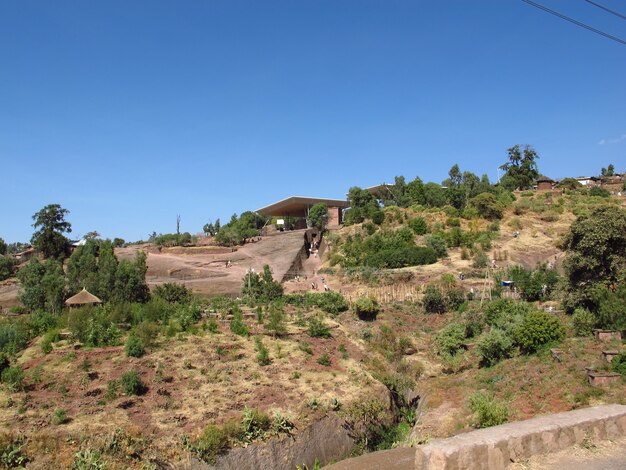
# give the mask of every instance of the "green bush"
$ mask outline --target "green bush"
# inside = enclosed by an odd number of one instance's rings
[[[56,409],[53,414],[52,419],[52,424],[56,425],[60,425],[68,423],[70,420],[68,416],[67,417],[67,412],[63,409]]]
[[[0,352],[0,378],[2,373],[2,372],[10,366],[10,362],[8,354],[4,353],[5,352]]]
[[[326,353],[324,353],[318,360],[317,362],[321,365],[326,366],[330,366],[331,362],[331,360],[328,354]]]
[[[1,377],[2,382],[6,384],[9,391],[14,392],[18,391],[23,390],[24,386],[23,380],[25,376],[22,368],[18,365],[14,366],[5,368],[2,372]]]
[[[10,278],[14,274],[15,270],[15,263],[11,257],[5,256],[0,255],[0,281]]]
[[[214,464],[218,456],[228,450],[229,445],[227,436],[223,430],[214,424],[208,424],[203,431],[203,432],[194,445],[193,449],[199,458],[205,462],[210,464]]]
[[[446,310],[446,302],[441,290],[439,287],[433,284],[430,284],[425,287],[422,303],[424,308],[427,313],[444,313]]]
[[[537,351],[541,347],[547,344],[561,341],[565,336],[565,329],[555,317],[544,312],[538,311],[532,311],[523,318],[513,332],[513,338],[522,353],[527,354],[531,354]]]
[[[475,426],[479,428],[484,428],[499,425],[507,422],[510,414],[508,407],[504,403],[500,403],[493,398],[481,392],[477,392],[471,396],[469,402],[469,407],[476,417],[476,422]]]
[[[138,358],[143,356],[145,352],[144,346],[141,340],[135,333],[131,332],[128,337],[125,346],[125,352],[128,357],[136,357]]]
[[[611,370],[618,373],[623,377],[626,378],[626,353],[623,352],[613,358],[611,362]]]
[[[182,284],[174,283],[165,283],[155,287],[153,293],[156,296],[170,303],[185,303],[190,301],[193,297],[192,291]]]
[[[504,359],[511,357],[513,353],[513,340],[505,333],[501,330],[497,329],[492,329],[481,338],[477,344],[477,348],[481,358],[481,364],[485,366],[492,366]]]
[[[480,250],[475,253],[473,260],[472,266],[475,268],[483,268],[487,267],[489,263],[489,259],[487,255],[481,250]]]
[[[269,355],[269,351],[268,350],[263,343],[261,337],[257,336],[255,340],[257,351],[257,361],[259,365],[264,366],[269,365],[271,362]]]
[[[440,354],[453,356],[463,347],[465,339],[465,328],[462,324],[454,322],[449,324],[436,335],[435,340]]]
[[[378,304],[375,300],[368,297],[360,297],[354,302],[353,306],[356,314],[361,320],[370,321],[375,320],[378,314],[380,309]]]
[[[481,193],[470,200],[470,205],[476,209],[481,217],[489,219],[501,219],[504,211],[504,206],[496,197],[496,196],[490,193]]]
[[[447,244],[444,238],[439,235],[432,235],[427,238],[425,242],[426,246],[434,250],[438,257],[442,258],[447,256]]]
[[[463,321],[465,328],[465,334],[466,338],[472,338],[480,335],[485,327],[485,321],[482,312],[472,309],[463,313]]]
[[[428,233],[428,227],[426,221],[421,217],[416,217],[408,220],[408,225],[413,231],[417,235],[422,235]]]
[[[576,308],[572,316],[572,325],[576,336],[589,336],[592,334],[596,321],[596,319],[594,315],[586,309],[580,308]]]
[[[240,336],[248,336],[249,333],[246,324],[244,323],[243,316],[241,311],[236,311],[230,324],[230,328],[233,333]]]
[[[610,197],[610,192],[607,190],[599,186],[595,186],[589,190],[589,195],[592,196],[607,198]]]
[[[326,324],[320,319],[316,317],[310,319],[307,332],[309,336],[314,337],[329,338],[331,335],[330,330]]]
[[[133,371],[125,372],[121,377],[120,382],[123,391],[127,396],[134,395],[142,395],[145,391],[145,386],[141,380],[137,372]]]
[[[25,468],[25,466],[29,460],[27,456],[23,453],[23,449],[26,443],[25,441],[25,437],[21,434],[17,436],[11,433],[2,433],[0,436],[0,467],[5,468]]]

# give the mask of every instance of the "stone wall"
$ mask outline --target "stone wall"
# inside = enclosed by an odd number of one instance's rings
[[[617,438],[626,435],[626,405],[605,405],[545,416],[519,422],[515,422],[462,434],[446,439],[435,440],[428,444],[411,449],[397,449],[390,451],[373,453],[368,455],[340,462],[327,468],[331,470],[470,470],[504,470],[509,463],[525,459],[537,454],[555,452],[582,442],[586,439],[600,440]],[[407,455],[413,452],[414,459],[411,465],[407,463]]]

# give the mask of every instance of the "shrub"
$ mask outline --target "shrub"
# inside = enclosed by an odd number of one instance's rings
[[[574,331],[577,336],[590,336],[592,333],[595,325],[596,319],[595,317],[589,310],[581,308],[576,308],[572,316],[572,324]]]
[[[591,196],[603,197],[604,198],[610,197],[610,192],[607,190],[603,188],[598,186],[594,186],[594,187],[590,189],[589,194]]]
[[[439,287],[433,284],[430,284],[426,286],[423,297],[422,302],[424,308],[427,313],[444,313],[446,309],[446,303],[443,295]]]
[[[309,343],[305,342],[300,342],[298,345],[299,349],[307,354],[312,355],[313,353],[313,351]]]
[[[228,449],[228,440],[224,431],[214,424],[210,424],[205,427],[201,436],[197,440],[193,448],[198,457],[205,462],[210,464],[214,464],[218,456],[223,453]]]
[[[435,340],[440,354],[449,355],[453,356],[462,348],[465,338],[465,327],[459,323],[450,323],[436,335]]]
[[[327,338],[331,337],[330,330],[328,327],[323,321],[316,317],[309,319],[309,324],[307,332],[308,332],[309,336],[314,337],[318,337]]]
[[[255,439],[263,436],[271,427],[271,421],[268,415],[258,410],[246,407],[243,414],[242,421],[243,440],[249,442],[253,441]]]
[[[240,311],[236,311],[230,324],[230,328],[233,333],[240,336],[248,336],[248,328],[244,322],[242,313]]]
[[[474,268],[483,268],[487,267],[489,263],[489,259],[487,255],[481,250],[480,250],[475,253],[472,264]]]
[[[69,422],[69,417],[67,416],[67,412],[63,409],[56,409],[52,417],[52,424],[56,425],[60,425],[65,424]]]
[[[128,337],[125,346],[125,352],[128,357],[136,357],[138,358],[144,355],[145,351],[144,346],[142,342],[137,335],[133,332],[131,332]]]
[[[426,240],[426,246],[434,250],[438,257],[443,257],[447,256],[447,245],[445,240],[441,236],[437,235],[430,235]]]
[[[422,235],[428,233],[428,227],[426,221],[421,217],[416,217],[408,220],[408,225],[413,231],[417,235]]]
[[[321,365],[326,366],[330,366],[331,362],[329,355],[326,353],[324,353],[318,360],[317,362]]]
[[[0,255],[0,281],[10,278],[14,274],[15,270],[15,263],[12,258],[5,256]]]
[[[451,288],[446,291],[446,303],[449,310],[457,310],[465,301],[465,291],[461,288]]]
[[[183,284],[173,283],[164,283],[164,284],[156,286],[153,292],[155,296],[160,298],[170,303],[185,303],[190,301],[193,297],[191,289],[186,288]]]
[[[269,351],[268,350],[263,343],[261,337],[257,336],[255,340],[257,351],[257,361],[259,365],[264,366],[269,365],[271,362],[269,355]]]
[[[355,301],[354,305],[354,309],[356,314],[361,320],[370,321],[375,320],[378,313],[380,309],[378,304],[375,300],[368,297],[360,297]]]
[[[511,338],[501,330],[497,329],[492,329],[481,338],[476,346],[481,357],[481,365],[490,366],[494,365],[503,359],[511,357],[513,350],[513,342]]]
[[[463,313],[463,318],[465,330],[465,338],[472,338],[480,335],[485,327],[485,322],[483,314],[477,310],[469,310]]]
[[[0,378],[2,373],[2,372],[10,366],[9,356],[5,353],[4,352],[0,352]]]
[[[376,224],[376,225],[380,225],[384,222],[385,216],[384,212],[380,210],[375,210],[377,211],[374,211],[371,217],[372,222]]]
[[[489,219],[501,219],[503,214],[504,206],[496,197],[496,196],[490,193],[481,193],[470,200],[471,206],[475,208],[480,216]]]
[[[611,369],[615,372],[619,373],[622,377],[626,378],[626,353],[623,352],[613,358],[611,362]]]
[[[24,383],[23,383],[25,375],[22,369],[19,365],[7,368],[2,371],[1,378],[2,382],[6,384],[8,389],[12,392],[18,391],[24,389]]]
[[[565,329],[556,318],[544,312],[536,311],[532,311],[524,317],[515,329],[513,333],[513,337],[516,344],[524,354],[531,354],[535,352],[542,346],[551,343],[561,341],[565,336]]]
[[[142,395],[145,391],[145,386],[141,380],[137,372],[133,371],[125,372],[121,377],[120,382],[123,392],[127,395]]]
[[[25,464],[28,463],[29,459],[22,451],[26,443],[24,435],[15,436],[11,434],[4,434],[0,434],[0,466],[3,468],[25,468]]]
[[[484,428],[499,425],[507,422],[510,414],[509,410],[506,404],[500,403],[493,398],[481,392],[477,392],[470,397],[469,406],[470,410],[476,415],[476,422],[475,426],[479,428]]]

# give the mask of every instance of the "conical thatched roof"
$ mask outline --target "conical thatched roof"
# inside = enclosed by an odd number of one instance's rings
[[[82,291],[66,300],[65,303],[67,305],[80,305],[101,303],[103,302],[100,299],[94,295],[89,293],[84,287]]]

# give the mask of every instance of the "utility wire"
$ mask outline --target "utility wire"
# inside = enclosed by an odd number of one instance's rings
[[[626,15],[624,15],[618,12],[608,8],[602,5],[590,0],[585,0],[586,2],[606,11],[621,18],[626,20]]]
[[[530,0],[521,0],[528,4],[553,15],[570,22],[576,25],[615,41],[624,45],[626,45],[626,41],[618,37],[609,34],[585,24],[567,16],[550,9],[542,5]]]

